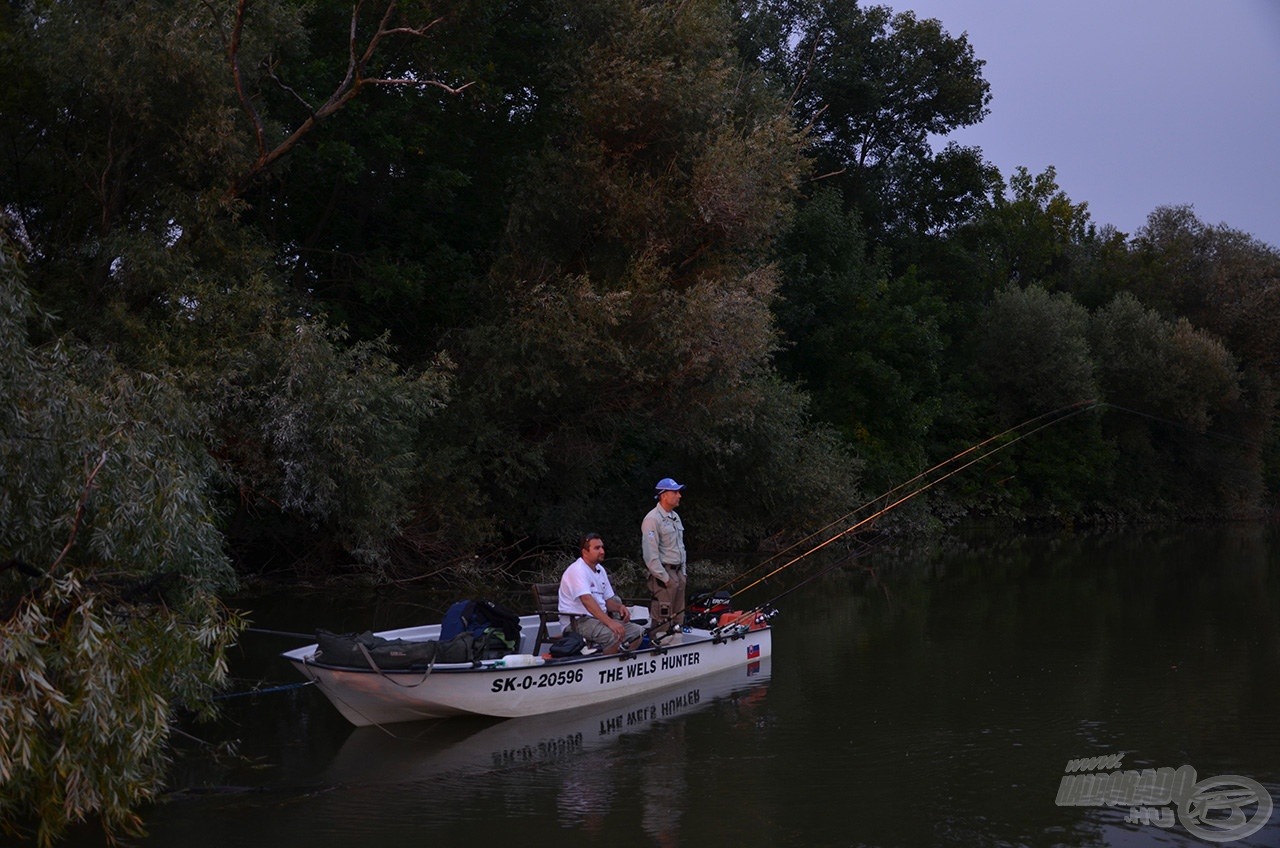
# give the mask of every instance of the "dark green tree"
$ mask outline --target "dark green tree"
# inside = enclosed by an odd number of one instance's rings
[[[1067,294],[1049,294],[1041,287],[1033,285],[1023,289],[1010,286],[998,291],[984,315],[978,334],[976,365],[981,374],[982,394],[989,398],[1001,424],[1013,425],[1044,412],[1096,397],[1094,366],[1087,338],[1089,314]]]
[[[776,272],[767,264],[770,246],[788,218],[801,170],[802,139],[789,123],[786,106],[758,77],[738,65],[729,36],[733,24],[717,2],[660,3],[604,0],[573,4],[563,13],[578,63],[569,70],[562,98],[546,104],[556,123],[517,189],[507,230],[507,249],[490,276],[505,309],[467,333],[454,355],[459,363],[459,402],[453,408],[484,466],[483,485],[510,528],[536,528],[543,538],[567,538],[585,524],[618,529],[630,541],[654,480],[667,475],[688,478],[700,493],[699,542],[733,546],[787,527],[820,502],[848,503],[856,479],[853,468],[831,439],[807,423],[803,397],[778,380],[770,359],[777,341],[770,310],[776,291]]]
[[[1163,207],[1152,212],[1133,240],[1133,257],[1137,266],[1131,286],[1135,295],[1164,314],[1182,316],[1220,336],[1246,362],[1262,368],[1273,381],[1280,378],[1280,366],[1274,354],[1280,347],[1280,329],[1273,317],[1280,312],[1280,251],[1226,225],[1208,226],[1198,220],[1190,207]]]
[[[1055,291],[1070,290],[1066,282],[1080,247],[1097,237],[1086,203],[1073,203],[1056,183],[1056,170],[1051,166],[1034,178],[1025,167],[1018,167],[1006,186],[993,194],[989,208],[985,209],[975,224],[990,262],[987,274],[991,286],[1001,287],[1008,283],[1024,286],[1039,285]]]
[[[1280,388],[1280,361],[1274,353],[1280,346],[1280,285],[1280,251],[1226,225],[1209,226],[1198,220],[1191,207],[1162,207],[1153,211],[1134,238],[1128,264],[1129,287],[1140,299],[1167,317],[1181,316],[1219,337],[1237,358],[1242,374],[1244,397],[1236,415],[1226,416],[1218,422],[1225,432],[1243,443],[1263,446],[1262,462],[1268,490],[1274,493],[1280,485],[1280,430],[1276,428],[1277,392]]]
[[[205,442],[208,422],[165,375],[133,371],[68,339],[32,344],[29,327],[47,327],[49,318],[34,308],[11,249],[0,252],[0,390],[6,399],[0,411],[0,635],[0,831],[49,845],[73,823],[99,819],[109,834],[136,833],[138,805],[154,797],[164,781],[170,726],[181,709],[209,715],[213,696],[225,682],[227,649],[240,628],[237,619],[217,598],[235,585],[231,565],[224,553]]]
[[[430,73],[428,57],[398,51],[432,41],[437,19],[396,3],[309,6],[280,2],[217,8],[201,3],[33,3],[12,15],[0,62],[20,84],[7,91],[3,124],[7,160],[0,181],[10,228],[26,256],[31,290],[40,306],[54,311],[62,328],[131,368],[167,375],[210,422],[208,449],[217,460],[223,490],[237,498],[229,527],[235,551],[262,558],[261,541],[278,538],[295,560],[317,548],[327,555],[385,565],[391,539],[422,517],[417,482],[449,475],[443,452],[424,462],[427,420],[442,401],[448,362],[423,355],[408,371],[393,364],[387,340],[375,332],[358,340],[326,318],[334,313],[314,282],[304,290],[288,287],[309,255],[304,241],[263,210],[313,209],[315,200],[278,191],[297,154],[320,148],[334,172],[341,155],[327,129],[380,91],[395,91],[410,99],[429,90],[448,100],[457,89]],[[358,311],[337,314],[368,332],[374,319]],[[390,286],[379,296],[403,308]]]
[[[1239,517],[1256,511],[1262,494],[1259,470],[1260,445],[1243,440],[1225,427],[1248,417],[1242,401],[1242,376],[1235,357],[1213,335],[1193,327],[1186,319],[1168,321],[1127,293],[1121,295],[1094,316],[1088,333],[1104,398],[1123,410],[1107,417],[1107,436],[1116,446],[1117,507],[1130,515],[1158,515]]]
[[[977,323],[974,350],[974,374],[970,389],[990,433],[1000,432],[1043,415],[1097,398],[1095,367],[1088,341],[1089,314],[1066,293],[1051,294],[1036,284],[1021,288],[1010,284],[997,292]],[[1097,415],[1059,425],[1021,443],[995,463],[976,472],[973,480],[962,483],[977,509],[1019,517],[1067,519],[1093,509],[1092,493],[1107,486],[1112,458],[1101,438]]]
[[[209,227],[236,163],[249,155],[248,139],[235,132],[233,92],[219,35],[228,18],[199,3],[33,3],[20,4],[6,19],[10,30],[0,48],[0,64],[15,85],[6,87],[0,125],[5,161],[0,170],[0,196],[27,258],[31,288],[41,302],[91,344],[111,344],[120,359],[142,363],[150,359],[149,327],[171,319],[184,278],[195,274],[202,249],[234,252],[243,248],[233,233]]]
[[[812,396],[815,416],[833,424],[866,462],[870,487],[882,491],[926,466],[925,439],[940,409],[940,373],[946,341],[941,329],[947,306],[914,271],[893,277],[884,251],[870,249],[855,214],[844,211],[837,191],[829,188],[820,190],[802,209],[780,250],[783,284],[777,308],[780,326],[789,343],[777,355],[786,375],[801,382]]]
[[[302,43],[274,47],[270,74],[254,74],[249,104],[280,126],[273,136],[288,133],[287,159],[277,160],[244,186],[245,220],[270,236],[293,291],[361,341],[387,334],[402,362],[423,365],[435,358],[443,337],[472,322],[486,307],[481,280],[503,239],[512,182],[542,137],[546,101],[554,98],[566,56],[555,3],[542,0],[495,3],[374,4],[354,20],[351,3],[330,1],[308,5],[302,21],[311,37]],[[352,22],[373,52],[360,91],[341,83],[350,75],[346,36]],[[322,124],[309,124],[312,113],[335,102]],[[383,7],[395,14],[389,21],[376,17]],[[247,22],[252,26],[259,13],[251,8]],[[245,68],[254,69],[253,56],[246,56]]]
[[[970,291],[973,298],[981,302],[988,293],[1009,285],[1039,285],[1051,292],[1067,292],[1088,309],[1104,306],[1118,291],[1128,287],[1132,272],[1127,236],[1111,227],[1098,228],[1093,222],[1086,203],[1073,202],[1060,188],[1056,180],[1056,169],[1051,166],[1034,176],[1024,167],[1017,168],[1006,184],[998,179],[988,200],[968,223],[957,230],[944,256],[958,260],[958,267],[971,276],[976,284]]]
[[[874,239],[940,231],[966,220],[990,189],[991,169],[982,160],[980,150],[952,145],[936,153],[930,139],[979,122],[986,114],[990,88],[981,75],[983,62],[976,58],[965,36],[951,36],[937,19],[919,19],[911,12],[895,13],[887,6],[861,6],[854,0],[800,5],[790,65],[798,121],[811,127],[816,170],[839,185],[847,203],[860,211],[864,225]]]

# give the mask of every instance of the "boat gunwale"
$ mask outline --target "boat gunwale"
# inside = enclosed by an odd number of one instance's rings
[[[594,653],[590,655],[548,658],[544,655],[514,653],[513,656],[539,656],[543,661],[526,667],[556,667],[612,661],[623,662],[644,656],[659,656],[689,647],[716,645],[748,638],[750,634],[773,629],[768,624],[750,629],[718,634],[708,630],[699,630],[682,634],[681,642],[667,645],[655,644],[645,648],[612,654]],[[318,642],[282,653],[286,658],[301,666],[318,668],[332,671],[387,675],[460,674],[473,674],[481,672],[507,673],[523,666],[507,666],[499,658],[462,663],[443,663],[391,669],[382,667],[335,665],[313,659],[318,647]],[[384,635],[395,631],[384,631],[374,635]]]

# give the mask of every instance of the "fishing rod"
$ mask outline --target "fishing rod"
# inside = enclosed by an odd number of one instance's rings
[[[970,467],[1047,428],[1101,405],[1098,400],[1085,400],[1034,417],[970,446],[869,501],[784,549],[720,587],[722,589],[760,570],[823,533],[868,509],[884,504],[865,517],[833,534],[731,594],[733,598],[759,585],[840,539],[868,526],[880,518]],[[848,559],[864,554],[875,547],[869,544],[798,584],[803,585],[840,566]],[[779,598],[800,587],[796,585],[747,612],[765,614]]]
[[[1259,446],[1259,441],[1219,432],[1204,432],[1172,419],[1104,401],[1090,400],[1070,405],[1028,420],[959,453],[884,494],[827,525],[827,529],[915,482],[924,478],[982,447],[1045,419],[1050,419],[1036,427],[958,467],[887,507],[879,513],[840,533],[836,537],[857,529],[880,515],[987,457],[1039,431],[1082,412],[1094,409],[1109,409],[1186,431],[1194,435],[1218,439],[1246,446]],[[776,609],[769,612],[777,600],[840,567],[846,562],[866,554],[878,546],[879,541],[873,541],[834,562],[744,614],[748,615],[765,610],[771,616]],[[735,595],[758,584],[825,545],[817,546],[734,594]],[[751,573],[816,535],[815,533],[769,558],[759,566],[736,579]]]
[[[964,470],[1040,431],[1098,406],[1099,401],[1087,399],[1034,417],[968,447],[906,481],[899,484],[763,561],[720,588],[724,588],[756,572],[833,527],[845,523],[854,516],[881,503],[885,504],[865,517],[826,538],[748,585],[732,593],[731,597],[736,596],[844,537],[864,527]]]

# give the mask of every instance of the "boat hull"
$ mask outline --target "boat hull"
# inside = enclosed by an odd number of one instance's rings
[[[527,654],[474,664],[437,665],[432,670],[382,670],[331,666],[315,661],[316,644],[284,653],[305,678],[310,679],[344,716],[357,727],[468,715],[508,718],[540,715],[626,698],[737,667],[757,663],[771,655],[771,630],[768,626],[725,635],[695,630],[678,637],[676,644],[653,647],[623,655],[596,655],[548,661]],[[379,633],[386,638],[435,638],[439,629],[431,626]]]

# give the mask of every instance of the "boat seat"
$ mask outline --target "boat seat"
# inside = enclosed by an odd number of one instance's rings
[[[559,597],[559,582],[552,583],[535,583],[532,587],[535,603],[534,608],[539,618],[538,631],[534,641],[531,653],[535,655],[539,654],[542,645],[553,641],[548,626],[553,623],[559,624],[560,613],[558,609]]]

